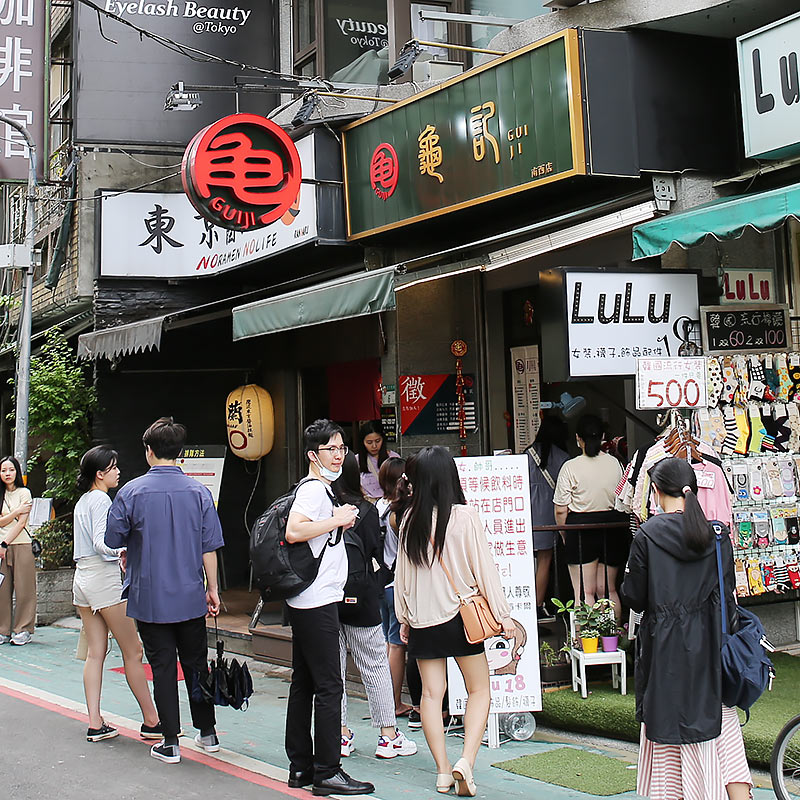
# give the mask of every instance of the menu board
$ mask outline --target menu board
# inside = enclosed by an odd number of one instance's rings
[[[490,713],[538,711],[542,708],[535,587],[535,574],[531,520],[528,457],[524,454],[523,455],[455,458],[461,485],[468,503],[479,511],[484,529],[515,624],[516,636],[508,638],[501,634],[486,640],[485,645],[489,667],[492,698]],[[453,659],[447,659],[449,711],[456,716],[464,713],[467,696],[460,670]]]
[[[787,352],[791,345],[790,313],[787,305],[778,304],[757,304],[747,305],[701,306],[700,313],[704,354],[709,355],[719,355],[770,352]]]
[[[208,488],[212,495],[215,505],[218,504],[226,451],[226,447],[222,445],[209,445],[203,446],[187,445],[177,460],[177,465],[187,475],[195,479]]]
[[[535,345],[510,348],[512,375],[512,384],[515,448],[516,453],[523,453],[534,441],[541,423],[540,412],[540,400],[539,347]]]

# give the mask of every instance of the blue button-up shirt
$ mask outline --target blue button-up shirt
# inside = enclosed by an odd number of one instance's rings
[[[186,476],[178,466],[160,465],[153,467],[144,475],[130,481],[119,490],[109,510],[105,539],[106,545],[113,548],[127,547],[127,568],[122,595],[128,598],[127,615],[142,622],[159,623],[179,622],[205,616],[207,608],[202,557],[204,553],[215,551],[224,545],[220,523],[210,491],[193,478]]]

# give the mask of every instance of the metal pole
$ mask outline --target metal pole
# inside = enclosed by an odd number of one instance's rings
[[[19,131],[26,141],[29,157],[25,237],[25,244],[28,260],[23,279],[22,303],[18,331],[18,355],[15,388],[15,416],[14,453],[20,464],[23,477],[27,476],[30,372],[32,313],[32,300],[34,273],[35,196],[36,178],[36,147],[32,136],[24,125],[0,113],[0,121]]]

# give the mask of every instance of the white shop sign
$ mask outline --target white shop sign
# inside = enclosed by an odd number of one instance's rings
[[[737,38],[737,45],[745,150],[746,157],[781,158],[800,150],[800,81],[798,75],[798,60],[800,56],[800,12]]]
[[[703,408],[707,406],[706,359],[701,357],[663,359],[641,358],[637,360],[636,385],[636,408],[640,410],[660,410],[672,408]]]
[[[524,455],[455,458],[466,501],[479,510],[517,630],[516,638],[508,640],[501,635],[487,640],[485,644],[489,664],[492,695],[491,713],[505,713],[541,710],[541,692],[532,531],[531,522],[528,457]],[[467,697],[461,674],[454,660],[448,658],[448,694],[450,714],[463,715]]]
[[[303,182],[301,186],[299,199],[282,218],[264,228],[247,232],[236,232],[223,229],[202,218],[192,206],[184,193],[133,192],[117,195],[113,192],[104,192],[100,205],[101,254],[100,269],[102,277],[129,277],[180,278],[211,275],[251,262],[264,259],[315,239],[317,235],[317,206],[315,184]],[[312,178],[314,173],[312,136],[297,143],[301,159],[304,178]]]
[[[540,412],[540,387],[539,348],[535,345],[510,348],[512,375],[512,386],[515,448],[515,452],[522,454],[535,439],[541,423]]]
[[[633,375],[636,371],[636,359],[642,357],[671,357],[693,353],[686,341],[688,332],[699,330],[698,291],[696,274],[663,272],[656,273],[568,272],[566,276],[566,307],[568,338],[568,356],[570,377]]]

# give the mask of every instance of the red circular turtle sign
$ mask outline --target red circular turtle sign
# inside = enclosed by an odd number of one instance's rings
[[[187,147],[182,164],[182,177],[184,189],[191,203],[204,217],[220,227],[240,231],[252,230],[266,226],[279,219],[290,209],[297,199],[301,181],[301,162],[296,146],[283,129],[269,119],[253,114],[234,114],[217,121],[197,133]]]
[[[374,150],[370,163],[370,179],[371,185],[377,196],[385,201],[394,193],[398,182],[399,166],[398,156],[393,146],[387,143],[381,143]]]

